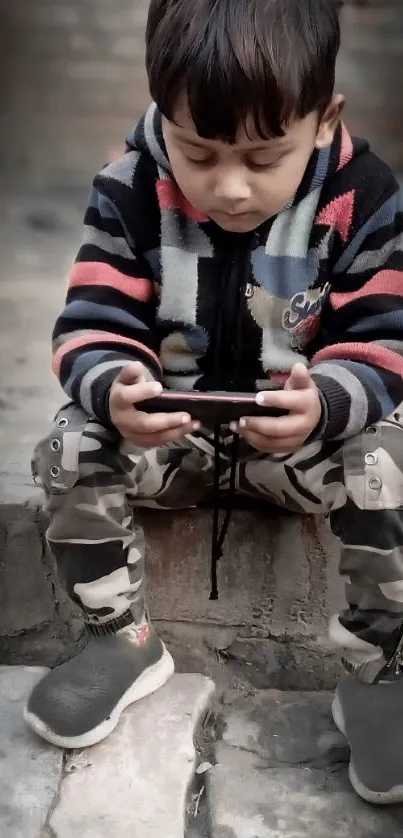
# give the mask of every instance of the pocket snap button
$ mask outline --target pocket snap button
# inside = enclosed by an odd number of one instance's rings
[[[59,428],[63,428],[67,426],[69,424],[69,420],[65,417],[63,417],[58,420],[57,425]]]
[[[54,478],[58,478],[60,475],[60,468],[59,468],[56,466],[52,466],[50,470],[51,476]]]
[[[377,430],[376,426],[368,426],[366,429],[366,433],[370,435],[376,435],[378,432],[378,428]]]
[[[382,482],[380,478],[376,477],[369,479],[369,487],[373,490],[380,490],[382,487]]]
[[[59,440],[57,439],[53,439],[50,444],[51,449],[53,452],[57,452],[60,450],[61,446],[61,444]]]
[[[365,456],[365,463],[368,465],[376,465],[378,461],[377,455],[373,453],[367,453]]]

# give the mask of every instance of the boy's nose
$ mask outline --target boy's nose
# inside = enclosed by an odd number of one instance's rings
[[[251,190],[245,178],[239,173],[233,173],[222,175],[217,179],[215,187],[215,196],[230,209],[235,208],[238,203],[249,200],[251,196]]]

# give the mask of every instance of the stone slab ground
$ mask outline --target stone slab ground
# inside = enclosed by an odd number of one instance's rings
[[[347,838],[403,838],[403,806],[377,808],[366,804],[354,794],[347,777],[348,749],[343,736],[336,730],[330,714],[331,693],[228,690],[214,698],[214,683],[200,675],[176,675],[161,691],[126,710],[116,731],[106,740],[93,748],[65,753],[39,740],[24,724],[21,712],[31,689],[46,669],[25,667],[0,667],[0,833],[3,838],[92,838],[199,838]]]
[[[349,783],[347,775],[349,752],[344,738],[335,728],[330,711],[331,695],[327,693],[286,693],[270,690],[229,700],[222,712],[223,735],[215,750],[216,764],[207,776],[207,789],[210,818],[210,838],[321,838],[379,838],[383,835],[388,838],[400,838],[403,834],[403,806],[382,808],[370,806],[356,796]]]
[[[176,675],[161,691],[125,710],[118,727],[105,742],[91,748],[67,754],[43,742],[27,729],[22,718],[23,707],[31,689],[46,670],[26,667],[0,667],[0,835],[4,838],[109,838],[113,835],[125,838],[184,838],[187,820],[188,790],[194,775],[197,756],[194,741],[212,700],[215,685],[201,675]]]

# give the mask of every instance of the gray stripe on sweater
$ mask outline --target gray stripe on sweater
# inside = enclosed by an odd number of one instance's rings
[[[266,254],[277,257],[282,256],[297,257],[306,259],[310,237],[320,195],[320,187],[311,192],[297,205],[279,214],[274,222],[269,234],[266,246]]]
[[[377,340],[377,344],[398,354],[403,357],[403,341],[383,339],[384,340]]]
[[[145,116],[144,123],[144,136],[151,153],[156,162],[166,170],[171,171],[171,167],[168,159],[165,155],[163,150],[157,139],[155,127],[155,121],[158,117],[158,112],[156,104],[154,102],[149,108]]]
[[[323,362],[313,366],[310,370],[311,374],[317,374],[329,378],[333,378],[340,386],[344,388],[351,399],[349,416],[349,420],[344,430],[336,439],[345,439],[358,433],[367,425],[368,409],[368,399],[364,388],[359,379],[349,370],[345,367],[334,362]]]
[[[115,368],[117,376],[121,369],[133,360],[125,360],[123,357],[121,361],[117,360],[101,363],[90,369],[83,377],[80,385],[79,396],[79,400],[84,410],[90,415],[94,415],[93,402],[93,397],[92,388],[97,379],[105,373]]]
[[[365,251],[359,254],[347,272],[350,274],[355,274],[374,269],[381,269],[390,257],[396,251],[403,251],[403,232],[384,244],[381,248],[371,251]]]
[[[125,258],[132,261],[136,258],[127,241],[124,237],[113,236],[104,231],[97,230],[96,228],[89,225],[85,225],[84,229],[83,244],[90,244],[97,247],[107,253]]]
[[[61,334],[53,340],[52,347],[53,355],[62,346],[68,341],[74,339],[86,336],[90,336],[92,334],[99,334],[99,329],[93,330],[95,329],[74,329],[70,332]]]
[[[196,324],[196,309],[198,289],[198,266],[199,262],[197,254],[186,252],[180,248],[163,245],[161,249],[162,270],[164,278],[164,282],[161,289],[161,296],[158,317],[163,320],[181,321],[187,324]]]
[[[102,177],[117,181],[131,188],[133,184],[133,179],[138,162],[140,158],[140,153],[134,150],[125,154],[121,157],[104,168],[100,173]]]

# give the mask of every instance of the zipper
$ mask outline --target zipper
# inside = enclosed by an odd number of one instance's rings
[[[249,278],[248,273],[250,254],[250,238],[248,237],[243,246],[234,248],[229,255],[226,266],[221,292],[223,298],[228,300],[230,295],[231,303],[223,308],[223,315],[221,335],[221,345],[218,354],[222,358],[221,352],[227,353],[230,347],[232,365],[232,373],[230,381],[220,383],[227,389],[239,389],[239,383],[238,379],[241,348],[239,344],[241,336],[245,302],[245,289]]]
[[[397,678],[402,674],[403,670],[403,632],[396,649],[390,661],[386,664],[385,668],[388,672],[394,668],[394,674]]]

